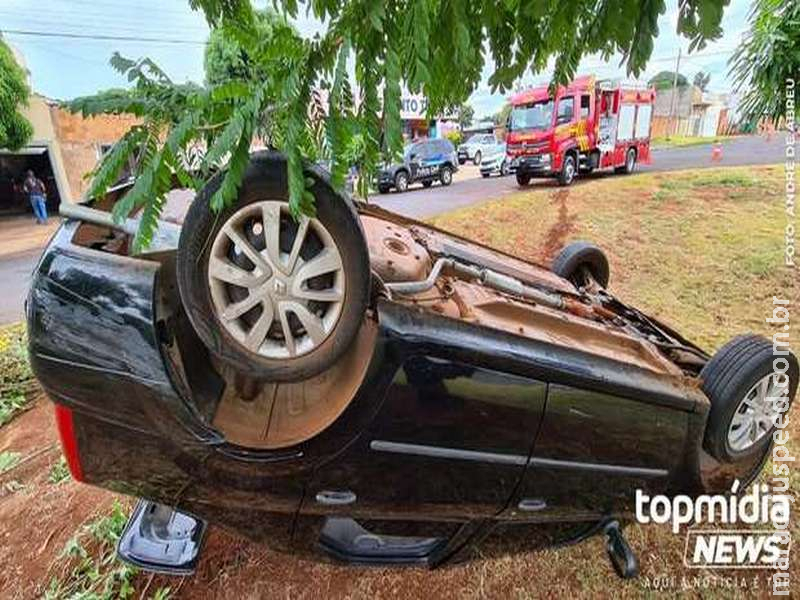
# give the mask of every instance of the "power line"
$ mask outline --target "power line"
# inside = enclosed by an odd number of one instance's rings
[[[112,35],[84,34],[61,32],[50,32],[12,29],[3,29],[1,33],[15,35],[37,37],[49,37],[92,40],[107,41],[121,41],[151,43],[168,44],[197,45],[207,45],[206,41],[171,38],[145,37],[134,36]]]

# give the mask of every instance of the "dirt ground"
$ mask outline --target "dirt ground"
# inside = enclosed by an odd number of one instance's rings
[[[0,257],[42,248],[57,229],[61,221],[57,216],[52,216],[45,225],[38,225],[31,216],[27,216],[9,217],[0,220]]]
[[[536,190],[436,219],[437,224],[532,259],[547,262],[568,239],[584,238],[605,240],[612,262],[612,289],[624,298],[668,320],[712,350],[729,337],[746,329],[770,333],[763,321],[766,299],[773,293],[787,292],[797,298],[798,283],[779,269],[770,268],[781,245],[775,228],[781,225],[779,168],[721,170],[716,175],[676,174],[599,179],[570,190]],[[132,597],[149,597],[169,587],[172,598],[441,598],[674,597],[681,596],[732,597],[767,596],[766,571],[697,571],[682,567],[685,535],[674,535],[664,526],[630,526],[627,537],[640,558],[642,577],[623,583],[614,575],[600,538],[559,550],[519,551],[512,540],[490,540],[473,561],[437,570],[361,568],[273,553],[260,546],[216,528],[210,529],[197,574],[182,579],[137,574]],[[35,598],[43,595],[53,574],[61,569],[63,547],[82,525],[109,511],[116,495],[70,481],[51,483],[47,474],[60,457],[50,403],[39,394],[30,409],[0,429],[0,451],[19,451],[23,459],[0,477],[0,598]],[[791,424],[792,452],[799,454],[800,418]],[[796,582],[800,576],[800,561],[793,551],[790,572]],[[795,468],[792,484],[797,497],[798,479]],[[796,518],[792,532],[800,534]]]

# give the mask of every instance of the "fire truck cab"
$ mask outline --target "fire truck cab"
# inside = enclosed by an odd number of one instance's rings
[[[584,76],[577,79],[567,86],[559,86],[554,98],[546,86],[533,88],[514,95],[510,100],[512,107],[508,121],[507,154],[520,186],[527,185],[533,177],[557,177],[560,185],[570,185],[580,173],[588,173],[596,169],[614,168],[617,173],[631,173],[639,162],[650,164],[650,127],[655,91],[641,84],[610,80],[596,81],[594,76]]]

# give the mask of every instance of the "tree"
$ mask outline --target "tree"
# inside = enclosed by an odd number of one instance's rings
[[[511,112],[512,106],[511,104],[507,102],[492,116],[492,120],[495,125],[500,125],[505,126],[508,121],[509,116]]]
[[[26,145],[32,136],[33,132],[32,124],[20,113],[20,108],[27,105],[27,100],[30,92],[27,82],[26,74],[17,62],[9,46],[0,37],[0,148],[16,150]]]
[[[751,11],[749,30],[729,62],[735,89],[743,94],[739,106],[740,113],[745,120],[757,121],[765,117],[776,123],[785,115],[786,107],[785,89],[789,80],[797,81],[800,70],[800,4],[795,0],[756,0]]]
[[[240,44],[265,79],[254,80],[245,72],[224,83],[210,82],[206,89],[188,94],[182,89],[172,93],[173,85],[148,61],[115,62],[135,84],[136,108],[161,135],[146,134],[148,152],[140,152],[139,181],[121,201],[115,217],[122,218],[139,205],[149,213],[136,240],[147,244],[163,202],[165,174],[175,168],[175,156],[202,137],[209,145],[202,167],[189,181],[196,187],[204,185],[216,170],[223,170],[222,184],[211,200],[212,208],[218,209],[236,198],[256,124],[266,119],[273,123],[272,144],[287,155],[290,207],[294,214],[314,212],[314,200],[307,188],[302,165],[315,134],[314,120],[308,109],[313,89],[328,88],[329,108],[324,117],[324,131],[330,150],[334,186],[343,183],[346,156],[355,156],[362,174],[360,191],[363,195],[384,154],[392,156],[403,150],[400,120],[401,86],[404,82],[412,93],[425,92],[432,115],[465,102],[480,82],[487,57],[491,56],[495,67],[489,82],[494,91],[507,91],[524,73],[543,71],[554,58],[553,84],[566,83],[573,77],[582,56],[590,53],[621,54],[629,74],[639,75],[652,51],[658,17],[666,11],[665,0],[577,0],[567,3],[523,2],[446,2],[442,0],[307,0],[306,10],[325,25],[325,31],[312,39],[302,39],[285,22],[273,23],[272,35],[265,39],[258,32],[258,20],[249,0],[188,0],[193,7],[203,10],[212,29]],[[676,31],[690,40],[692,50],[721,35],[722,10],[729,0],[682,0]],[[99,194],[122,156],[133,149],[108,154],[98,170],[93,191]],[[127,105],[122,98],[103,106],[84,98],[71,106],[86,113],[119,111]],[[275,9],[295,18],[301,8],[297,0],[274,0]],[[352,57],[354,81],[346,67]],[[359,91],[351,103],[352,88]]]
[[[258,60],[250,55],[247,48],[236,38],[226,34],[224,29],[216,29],[211,32],[204,55],[204,68],[206,84],[210,86],[219,85],[234,80],[245,80],[250,81],[267,78],[270,74],[264,73]],[[263,40],[270,39],[276,26],[288,26],[286,20],[273,11],[269,10],[254,11],[253,27],[256,35]]]
[[[648,83],[658,91],[672,88],[675,80],[675,71],[661,71],[651,78]],[[677,87],[684,87],[688,85],[688,79],[683,75],[678,72],[677,79]]]
[[[458,110],[458,122],[462,129],[470,126],[474,119],[474,109],[470,104],[462,103]]]
[[[693,79],[693,85],[698,88],[704,93],[710,81],[711,75],[703,72],[704,71],[700,71],[696,73]]]

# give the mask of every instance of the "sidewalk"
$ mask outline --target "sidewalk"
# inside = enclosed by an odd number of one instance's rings
[[[0,289],[4,290],[0,298],[0,325],[21,321],[24,317],[24,299],[27,293],[32,271],[38,261],[42,251],[60,224],[61,219],[56,215],[50,217],[46,225],[39,225],[29,216],[0,217]]]
[[[0,217],[0,260],[10,255],[24,253],[36,249],[43,249],[58,227],[61,221],[59,215],[51,216],[45,225],[38,225],[31,216],[23,215],[18,216],[6,217]],[[1,279],[0,283],[4,283]]]

